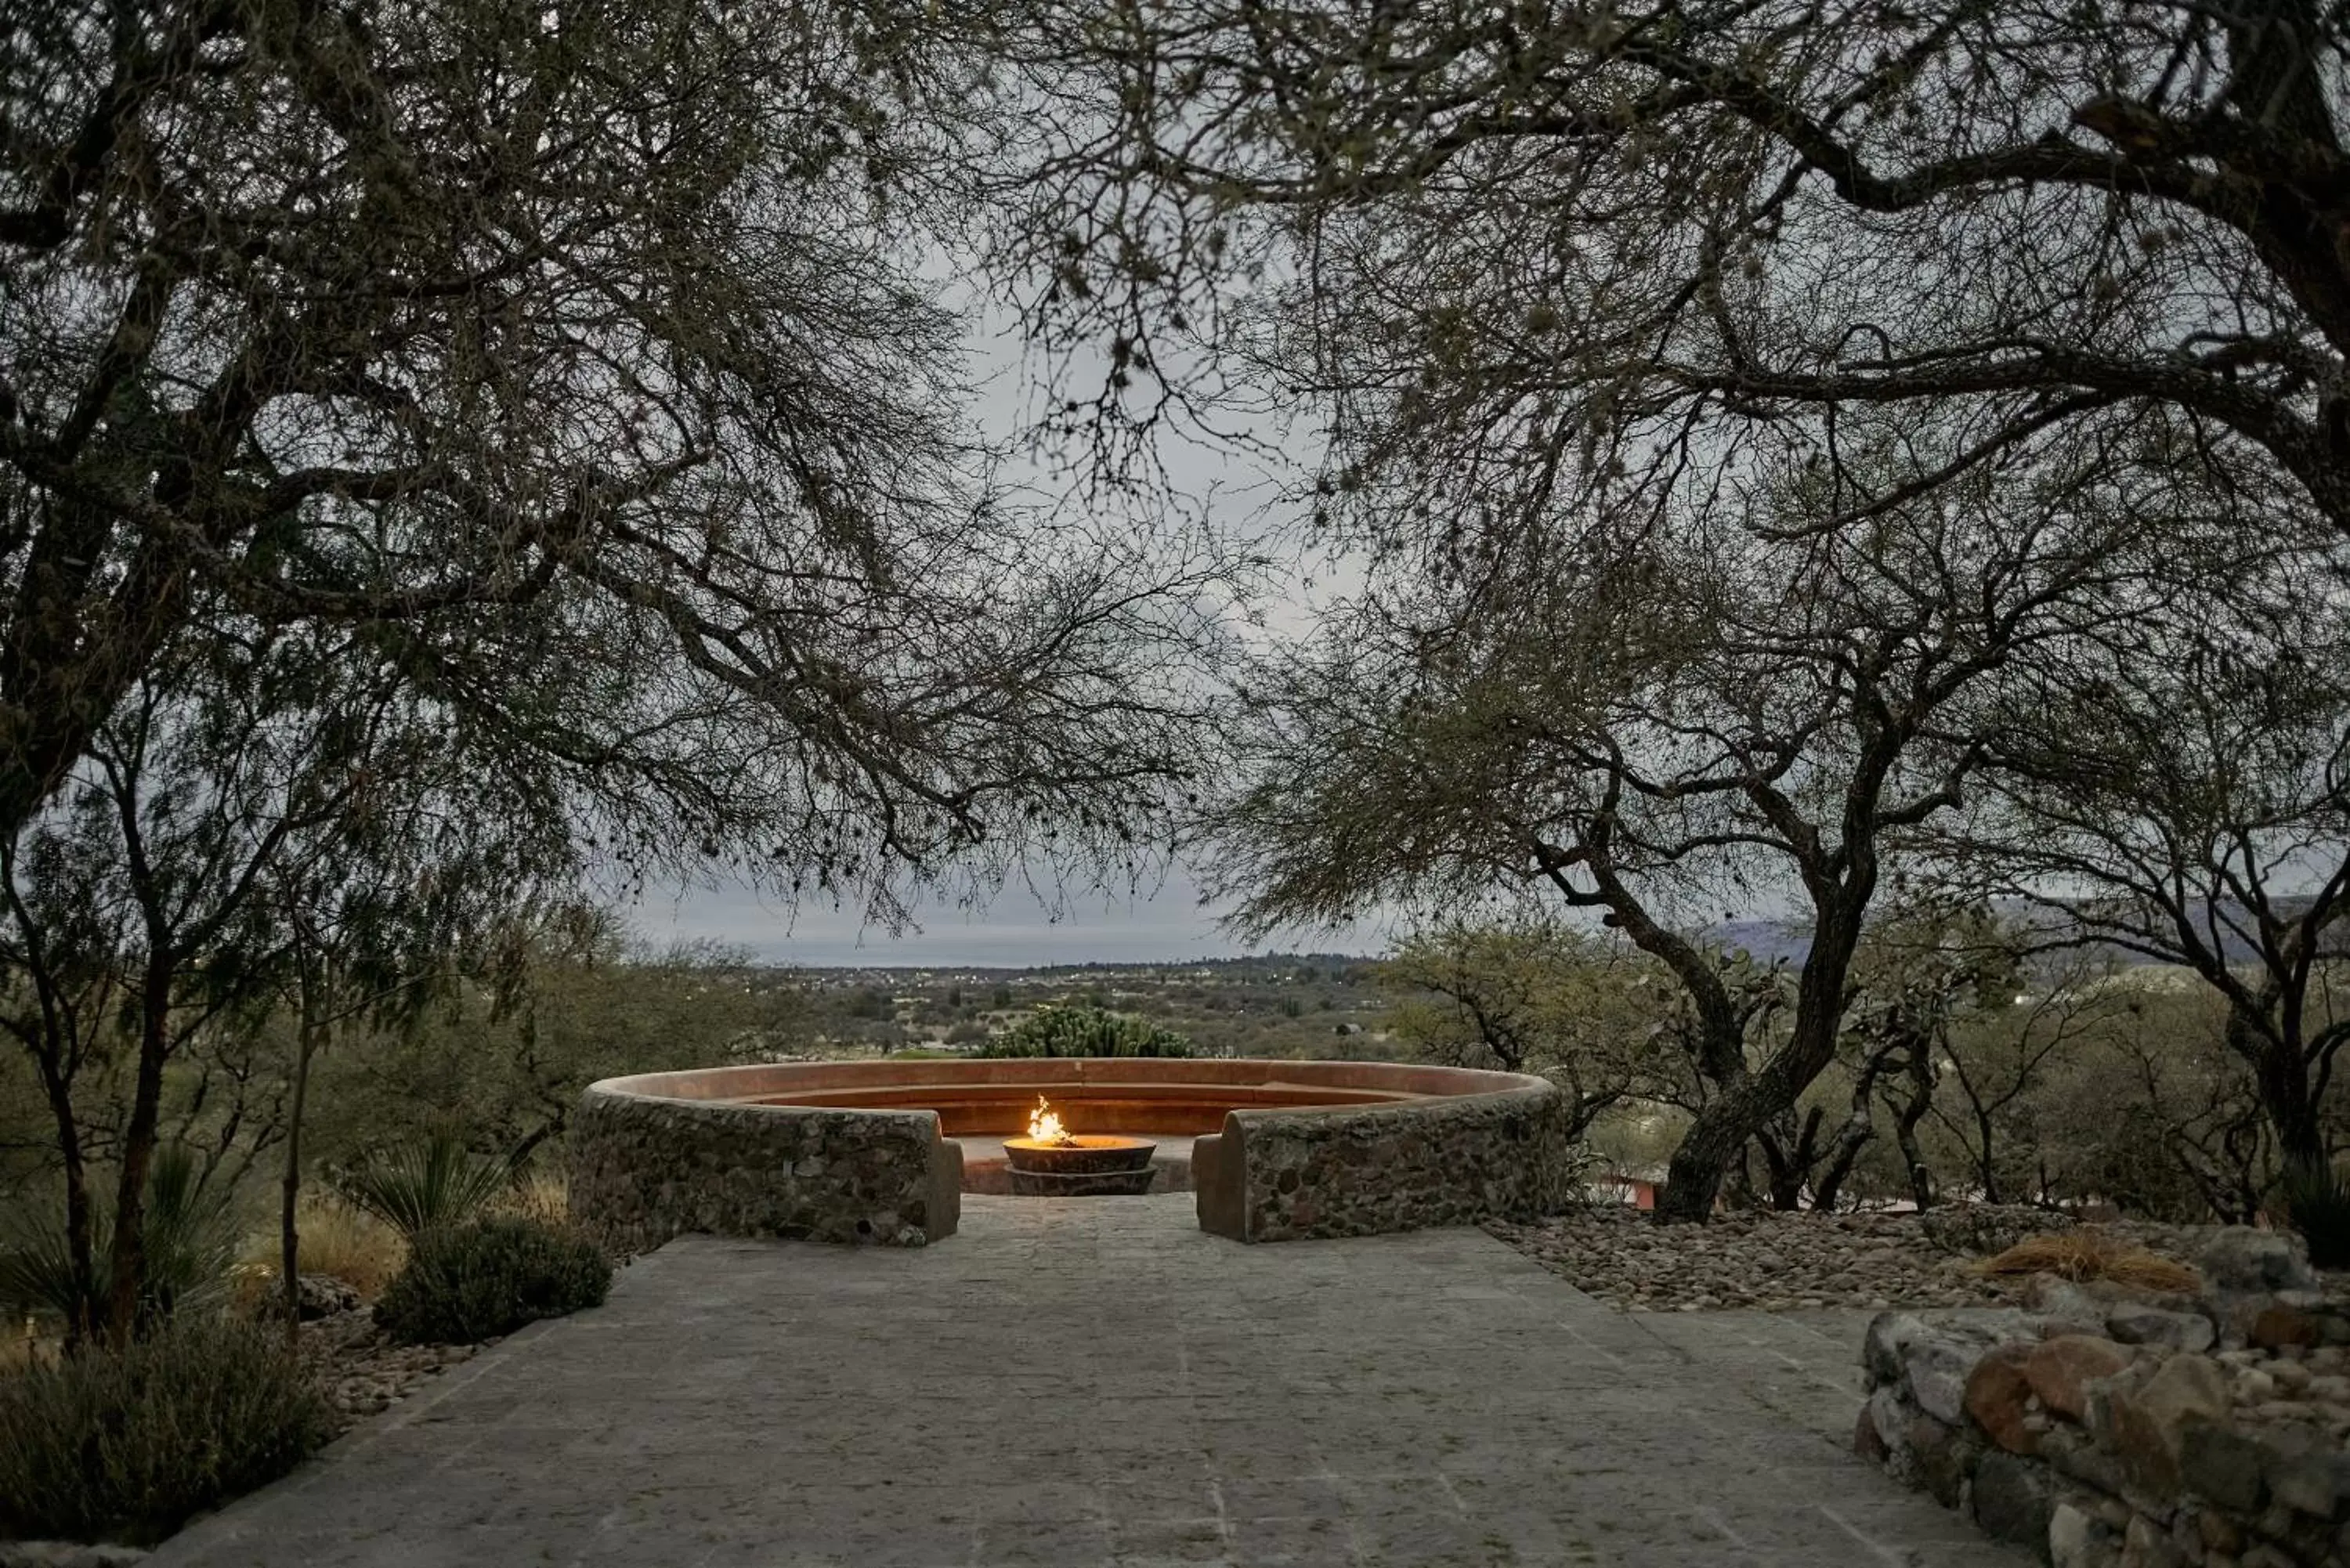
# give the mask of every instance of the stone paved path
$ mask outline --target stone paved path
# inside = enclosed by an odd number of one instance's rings
[[[2020,1568],[1956,1517],[1893,1487],[1842,1450],[1855,1412],[1857,1314],[1628,1316],[1599,1304],[1484,1234],[1464,1231],[1251,1248],[1198,1233],[1182,1196],[1137,1199],[969,1199],[961,1236],[913,1252],[684,1238],[629,1268],[603,1310],[525,1331],[350,1436],[294,1477],[182,1533],[150,1568],[1117,1568],[1590,1563],[1620,1568]]]

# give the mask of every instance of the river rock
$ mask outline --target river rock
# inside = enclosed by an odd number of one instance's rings
[[[2037,1435],[2025,1424],[2033,1392],[2025,1374],[2025,1364],[2039,1346],[2033,1343],[2022,1341],[1998,1345],[1981,1356],[1966,1376],[1962,1404],[1967,1414],[1996,1447],[2012,1455],[2029,1455],[2036,1449]]]
[[[2226,1422],[2230,1403],[2227,1380],[2218,1363],[2197,1353],[2174,1355],[2134,1389],[2119,1381],[2102,1389],[2091,1407],[2092,1428],[2108,1443],[2126,1471],[2149,1495],[2167,1496],[2178,1490],[2185,1428],[2198,1422]]]
[[[1976,1468],[1972,1482],[1972,1507],[1977,1523],[1994,1539],[2039,1549],[2046,1544],[2054,1499],[2054,1484],[2047,1466],[2009,1452],[1987,1452]]]
[[[2283,1234],[2245,1227],[2227,1227],[2212,1238],[2198,1254],[2195,1263],[2210,1290],[2236,1293],[2315,1290],[2319,1282],[2295,1240]]]
[[[2076,1422],[2084,1419],[2088,1410],[2090,1383],[2119,1374],[2131,1365],[2129,1355],[2107,1339],[2070,1334],[2043,1341],[2024,1362],[2024,1376],[2032,1391],[2045,1407]]]
[[[2106,1324],[2113,1339],[2124,1345],[2152,1345],[2198,1353],[2209,1349],[2217,1338],[2213,1322],[2199,1313],[2168,1310],[2133,1303],[2125,1303],[2108,1309]]]

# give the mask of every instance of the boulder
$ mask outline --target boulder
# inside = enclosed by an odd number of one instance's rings
[[[2197,1353],[2210,1348],[2218,1335],[2211,1321],[2199,1313],[2173,1311],[2132,1303],[2116,1305],[2108,1310],[2105,1322],[2113,1339],[2124,1345],[2158,1346]]]
[[[1958,1428],[1924,1414],[1911,1416],[1905,1435],[1914,1480],[1946,1508],[1957,1508],[1961,1501],[1964,1486],[1977,1449]]]
[[[2031,1276],[2023,1288],[2023,1302],[2043,1338],[2065,1334],[2105,1334],[2104,1308],[2079,1285],[2053,1273],[2040,1273]]]
[[[1972,1486],[1972,1507],[1977,1524],[1994,1539],[2040,1550],[2046,1545],[2054,1501],[2054,1481],[2046,1465],[2012,1453],[1994,1451],[1985,1455],[1975,1469]]]
[[[2264,1452],[2259,1441],[2230,1426],[2206,1422],[2190,1425],[2182,1435],[2180,1471],[2184,1487],[2221,1508],[2246,1514],[2258,1512],[2266,1488],[2262,1477]]]
[[[2296,1239],[2282,1233],[2243,1227],[2224,1228],[2201,1251],[2195,1262],[2210,1290],[2235,1293],[2316,1289],[2318,1281]]]
[[[1924,1321],[1915,1313],[1890,1311],[1877,1314],[1870,1321],[1864,1334],[1863,1366],[1870,1387],[1898,1383],[1902,1376],[1901,1349],[1910,1339],[1925,1333]]]
[[[2052,1568],[2113,1568],[2119,1553],[2110,1528],[2068,1502],[2060,1502],[2053,1508],[2046,1539],[2047,1559]]]
[[[2272,1428],[2261,1434],[2262,1473],[2272,1501],[2300,1513],[2322,1520],[2331,1520],[2342,1494],[2343,1483],[2339,1453],[2317,1443],[2308,1432]]]
[[[2180,1487],[2180,1465],[2186,1429],[2199,1422],[2226,1423],[2230,1396],[2224,1373],[2216,1362],[2198,1354],[2179,1354],[2171,1357],[2135,1388],[2121,1379],[2105,1386],[2092,1402],[2091,1426],[2116,1455],[2126,1473],[2152,1496],[2166,1497]]]
[[[2123,1534],[2123,1544],[2119,1561],[2120,1568],[2184,1568],[2184,1555],[2161,1529],[2145,1515],[2133,1515],[2128,1521]]]
[[[1915,1474],[1908,1447],[1908,1422],[1915,1412],[1903,1401],[1892,1386],[1883,1386],[1873,1392],[1862,1409],[1865,1419],[1876,1433],[1876,1447],[1884,1452],[1880,1462],[1898,1479],[1908,1482]]]
[[[2012,1455],[2030,1455],[2036,1448],[2038,1435],[2026,1426],[2027,1404],[2033,1396],[2023,1367],[2040,1345],[2021,1340],[1998,1346],[1982,1355],[1970,1371],[1963,1387],[1963,1410],[1996,1447]]]
[[[1878,1429],[1871,1406],[1865,1402],[1857,1412],[1853,1446],[1856,1454],[1870,1464],[1881,1467],[1887,1462],[1890,1451]]]
[[[2250,1344],[2267,1350],[2292,1346],[2314,1348],[2325,1341],[2324,1325],[2316,1314],[2293,1306],[2272,1303],[2261,1307],[2251,1317],[2246,1333]]]
[[[1949,1311],[1925,1314],[1896,1312],[1882,1313],[1871,1321],[1864,1339],[1863,1358],[1870,1388],[1891,1385],[1904,1388],[1916,1404],[1947,1426],[1962,1422],[1965,1379],[1978,1359],[1994,1345],[2029,1334],[2023,1314],[2011,1309]]]
[[[341,1279],[323,1273],[303,1272],[296,1277],[299,1318],[306,1322],[359,1309],[362,1304],[360,1294],[355,1287]]]
[[[2043,1341],[2024,1362],[2024,1376],[2031,1390],[2046,1408],[2077,1422],[2085,1418],[2088,1408],[2088,1384],[2120,1373],[2131,1364],[2128,1355],[2109,1340],[2084,1335],[2062,1335]]]
[[[129,1568],[146,1560],[149,1552],[136,1548],[116,1544],[36,1541],[10,1542],[0,1540],[0,1568]]]

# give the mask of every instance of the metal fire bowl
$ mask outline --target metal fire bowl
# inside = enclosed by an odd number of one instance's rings
[[[1066,1176],[1147,1170],[1157,1146],[1154,1142],[1122,1137],[1079,1135],[1069,1144],[1049,1144],[1028,1138],[1008,1138],[1003,1144],[1013,1171]]]

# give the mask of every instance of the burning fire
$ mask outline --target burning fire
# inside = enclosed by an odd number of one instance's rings
[[[1059,1116],[1051,1108],[1046,1099],[1040,1095],[1035,1109],[1031,1114],[1028,1124],[1029,1138],[1038,1143],[1064,1146],[1072,1144],[1076,1140],[1065,1127]]]

